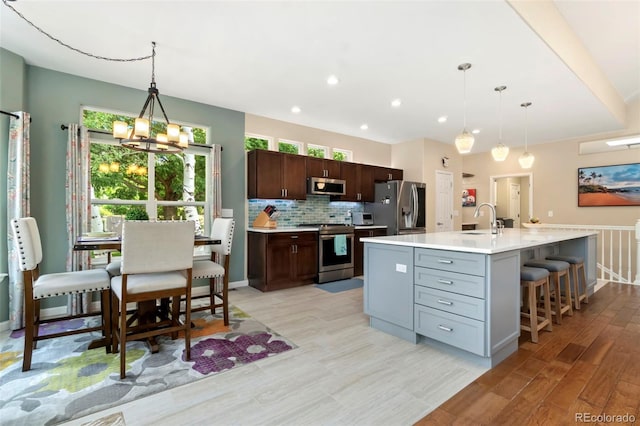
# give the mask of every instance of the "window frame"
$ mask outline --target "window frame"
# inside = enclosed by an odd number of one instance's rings
[[[297,155],[304,155],[305,151],[304,150],[304,143],[296,141],[285,139],[283,139],[279,138],[276,147],[276,151],[281,152],[279,148],[280,148],[280,143],[296,146],[298,149]]]
[[[247,138],[254,138],[258,139],[267,140],[268,144],[267,150],[271,150],[272,151],[277,150],[276,144],[275,144],[273,136],[269,136],[252,133],[245,133],[244,137]],[[247,150],[245,145],[245,151]]]
[[[310,157],[316,158],[329,159],[329,147],[326,146],[309,143],[307,145],[306,155]],[[317,157],[313,155],[309,155],[309,151],[310,147],[312,149],[319,150],[324,152],[324,156],[322,157]]]
[[[339,148],[333,148],[332,151],[331,155],[331,159],[335,160],[334,156],[333,153],[338,152],[344,154],[346,158],[343,160],[336,160],[337,161],[342,161],[353,162],[353,151]]]

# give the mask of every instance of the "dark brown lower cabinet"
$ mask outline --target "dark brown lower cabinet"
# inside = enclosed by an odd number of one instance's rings
[[[377,228],[373,229],[355,229],[354,266],[354,275],[356,276],[363,275],[364,257],[364,243],[360,242],[360,238],[383,236],[387,236],[387,232],[386,228]]]
[[[310,232],[261,233],[248,231],[248,273],[249,285],[262,291],[269,291],[293,287],[312,283],[316,280],[318,272],[318,232]]]

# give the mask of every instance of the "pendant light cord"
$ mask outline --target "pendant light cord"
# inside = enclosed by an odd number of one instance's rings
[[[466,132],[466,69],[464,69],[463,72],[463,127]]]
[[[502,90],[505,90],[503,89],[499,91],[499,143],[502,143],[502,105],[501,107],[502,101]]]
[[[70,45],[51,35],[36,25],[28,19],[5,0],[2,0],[5,6],[9,8],[28,24],[53,41],[71,50],[86,56],[101,60],[116,62],[132,62],[141,61],[149,59],[152,59],[154,54],[151,55],[133,58],[113,58],[97,55],[81,50]]]

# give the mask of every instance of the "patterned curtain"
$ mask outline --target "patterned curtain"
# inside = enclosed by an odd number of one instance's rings
[[[7,218],[9,222],[14,218],[30,216],[30,140],[29,136],[30,126],[30,114],[25,112],[16,112],[19,118],[10,117],[8,156],[7,199]],[[9,292],[9,325],[11,330],[16,330],[24,327],[24,286],[22,273],[19,267],[18,252],[15,246],[11,224],[7,223],[8,234]]]
[[[66,204],[66,226],[68,242],[66,264],[66,271],[83,270],[91,269],[89,251],[74,251],[73,247],[76,237],[89,230],[91,217],[90,206],[90,143],[87,129],[76,124],[69,124],[66,160],[65,196]],[[89,312],[90,293],[68,295],[67,314],[72,315]]]

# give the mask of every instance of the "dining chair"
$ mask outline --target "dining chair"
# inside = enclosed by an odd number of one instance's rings
[[[126,375],[126,342],[150,338],[169,333],[174,340],[180,331],[184,331],[185,347],[185,359],[190,360],[191,290],[195,226],[193,221],[126,221],[123,223],[121,257],[121,275],[111,278],[112,302],[112,341],[113,351],[117,352],[120,343],[120,378],[124,379]],[[187,302],[184,322],[180,322],[180,298],[185,298]],[[157,309],[157,300],[167,300],[172,299],[171,309]],[[138,309],[128,319],[127,310],[127,303],[137,303]],[[168,303],[162,303],[161,307],[166,307]]]
[[[193,312],[211,309],[211,314],[215,314],[216,308],[223,307],[223,312],[224,324],[229,326],[229,303],[228,298],[229,266],[235,223],[234,219],[228,218],[215,218],[212,226],[211,239],[221,240],[221,244],[211,246],[211,259],[197,260],[193,262],[193,279],[209,279],[209,294],[193,297],[198,298],[209,297],[209,304],[197,307],[192,309]],[[221,301],[216,304],[216,298]],[[217,279],[222,277],[222,282]],[[221,259],[224,255],[224,261]]]
[[[110,276],[104,269],[95,269],[57,273],[41,274],[39,266],[43,259],[43,254],[40,235],[36,220],[30,217],[12,219],[11,223],[14,239],[19,257],[19,267],[23,275],[25,324],[24,351],[22,371],[27,371],[31,369],[33,349],[37,349],[37,341],[86,332],[101,331],[103,337],[100,343],[104,343],[108,354],[111,350],[110,343],[111,329],[109,302]],[[101,299],[101,311],[66,316],[43,320],[40,311],[40,301],[47,298],[72,294],[86,293],[100,291]],[[86,327],[43,335],[39,334],[40,324],[91,316],[101,315],[101,322],[99,326]]]

